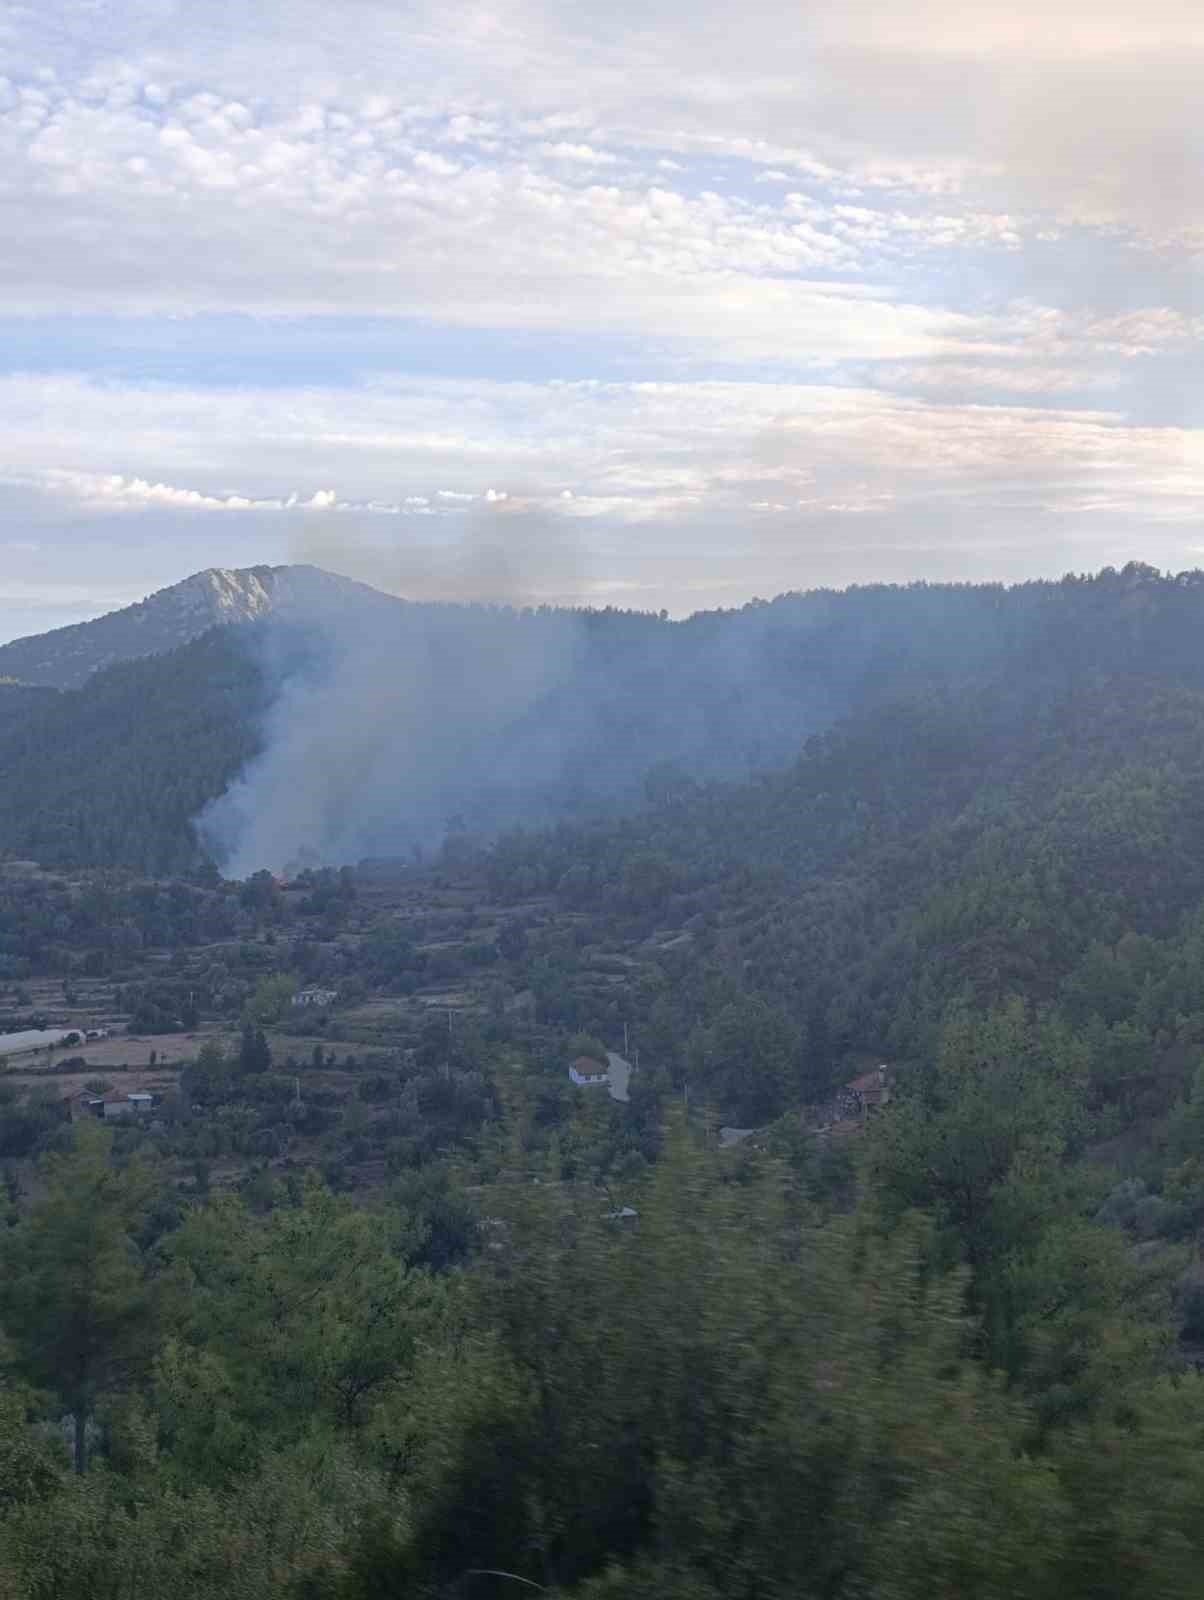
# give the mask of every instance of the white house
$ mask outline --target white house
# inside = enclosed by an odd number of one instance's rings
[[[609,1081],[609,1067],[593,1058],[583,1055],[576,1058],[570,1065],[568,1071],[570,1079],[577,1086],[607,1085]]]
[[[130,1092],[122,1099],[107,1099],[84,1090],[74,1100],[74,1117],[88,1116],[103,1120],[115,1120],[146,1116],[152,1112],[156,1098],[155,1093],[143,1091]]]
[[[314,986],[299,990],[292,998],[291,1003],[292,1007],[327,1007],[333,1004],[338,998],[338,991],[331,989]]]

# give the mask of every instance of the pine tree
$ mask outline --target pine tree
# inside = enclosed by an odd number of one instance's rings
[[[242,1029],[238,1061],[239,1073],[244,1074],[258,1073],[270,1071],[272,1064],[271,1051],[263,1029],[256,1027],[248,1020]]]
[[[162,1300],[135,1237],[158,1187],[158,1176],[148,1164],[137,1160],[118,1170],[111,1160],[111,1135],[101,1127],[80,1126],[71,1152],[47,1158],[42,1167],[48,1192],[5,1242],[0,1289],[0,1318],[13,1343],[12,1365],[27,1381],[58,1396],[74,1422],[76,1472],[84,1472],[87,1462],[87,1425],[101,1395],[134,1377],[152,1355]]]

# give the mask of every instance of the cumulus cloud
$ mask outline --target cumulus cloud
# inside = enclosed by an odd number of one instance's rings
[[[118,511],[157,508],[211,511],[283,510],[288,502],[277,499],[259,499],[237,494],[219,495],[205,494],[196,490],[119,474],[102,474],[51,468],[45,471],[44,480],[49,488],[72,498],[90,509]]]
[[[14,354],[0,379],[0,514],[19,537],[5,540],[15,583],[42,586],[59,539],[98,582],[141,545],[148,579],[169,581],[187,560],[281,558],[304,532],[333,554],[409,542],[395,581],[419,582],[423,560],[454,588],[463,527],[481,518],[491,541],[522,543],[523,516],[549,516],[587,550],[548,581],[552,589],[670,603],[841,576],[971,573],[1138,552],[1173,562],[1200,511],[1198,256],[1204,247],[1204,175],[1195,148],[1204,33],[1188,0],[1014,0],[850,1],[789,14],[771,0],[586,4],[350,1],[336,11],[318,1],[123,0],[99,9],[50,0],[13,12],[0,32],[0,293]],[[229,315],[310,330],[251,374]],[[160,382],[146,377],[138,352],[156,324],[162,349]],[[393,364],[354,362],[375,340],[397,349]]]
[[[815,274],[859,274],[871,250],[906,239],[908,247],[983,237],[982,223],[938,219],[936,231],[917,221],[848,216],[793,194],[783,206],[710,191],[690,195],[659,181],[597,182],[594,173],[619,159],[586,143],[521,143],[487,161],[455,162],[428,148],[437,128],[412,116],[380,120],[315,106],[251,113],[240,103],[198,94],[164,106],[109,93],[98,105],[64,84],[0,111],[0,148],[22,207],[18,243],[0,261],[0,284],[11,308],[26,310],[344,312],[427,315],[451,324],[652,334],[712,345],[730,357],[829,361],[848,353],[896,357],[933,352],[964,334],[973,320],[952,310],[906,302],[894,289],[869,287],[855,312],[840,299],[840,284],[812,280]],[[148,250],[155,257],[154,275],[142,268]]]

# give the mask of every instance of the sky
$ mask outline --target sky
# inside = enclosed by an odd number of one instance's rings
[[[1204,22],[1197,0],[890,0],[775,1],[329,0],[35,0],[0,10],[0,641],[102,613],[205,567],[308,560],[415,597],[489,597],[689,611],[800,588],[877,580],[1022,578],[1142,560],[1174,570],[1204,564],[1203,141],[1198,113]]]

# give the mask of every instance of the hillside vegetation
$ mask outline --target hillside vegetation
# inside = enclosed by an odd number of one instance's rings
[[[196,866],[202,854],[190,821],[259,748],[258,724],[267,701],[263,677],[251,656],[230,644],[227,630],[218,630],[165,656],[117,665],[95,675],[80,690],[0,689],[0,851],[56,865],[126,866],[164,875]],[[7,696],[21,695],[21,704],[6,715]]]
[[[807,738],[854,720],[865,782],[842,826],[856,830],[901,765],[908,794],[909,719],[929,722],[929,745],[984,716],[995,742],[965,753],[970,764],[946,777],[964,795],[981,774],[990,786],[1008,758],[1006,718],[1046,717],[1100,683],[1121,694],[1154,685],[1176,692],[1204,687],[1199,631],[1204,618],[1204,575],[1165,578],[1138,566],[1092,578],[1016,586],[915,586],[789,595],[734,612],[700,614],[680,623],[642,614],[409,606],[354,585],[346,607],[303,607],[100,672],[58,698],[11,687],[0,694],[0,761],[8,779],[0,804],[0,849],[63,866],[117,866],[160,873],[196,865],[207,850],[243,869],[427,850],[453,825],[486,837],[513,826],[607,817],[686,786],[769,773],[794,761]],[[766,834],[755,795],[720,823],[719,849],[731,850],[741,829],[761,837],[755,851],[772,858],[775,820]],[[194,826],[207,803],[226,793],[236,775],[243,780],[200,836]]]
[[[1017,591],[877,591],[849,597],[845,638],[877,608],[881,638],[926,622],[780,770],[735,782],[649,762],[636,810],[483,836],[457,825],[434,857],[230,880],[153,881],[114,871],[0,872],[0,1027],[118,1016],[172,1059],[153,1117],[67,1122],[50,1072],[0,1078],[0,1142],[9,1206],[0,1262],[0,1597],[261,1596],[362,1600],[391,1594],[497,1600],[526,1587],[573,1597],[1063,1600],[1187,1600],[1200,1592],[1204,1468],[1204,654],[1193,643],[1200,588],[1140,570]],[[227,632],[192,645],[207,681],[260,706],[263,677],[232,678]],[[582,1052],[629,1062],[628,1097],[571,1084],[567,1066]],[[850,1084],[882,1065],[889,1101],[850,1113]],[[183,716],[190,669],[165,658],[164,706]]]

